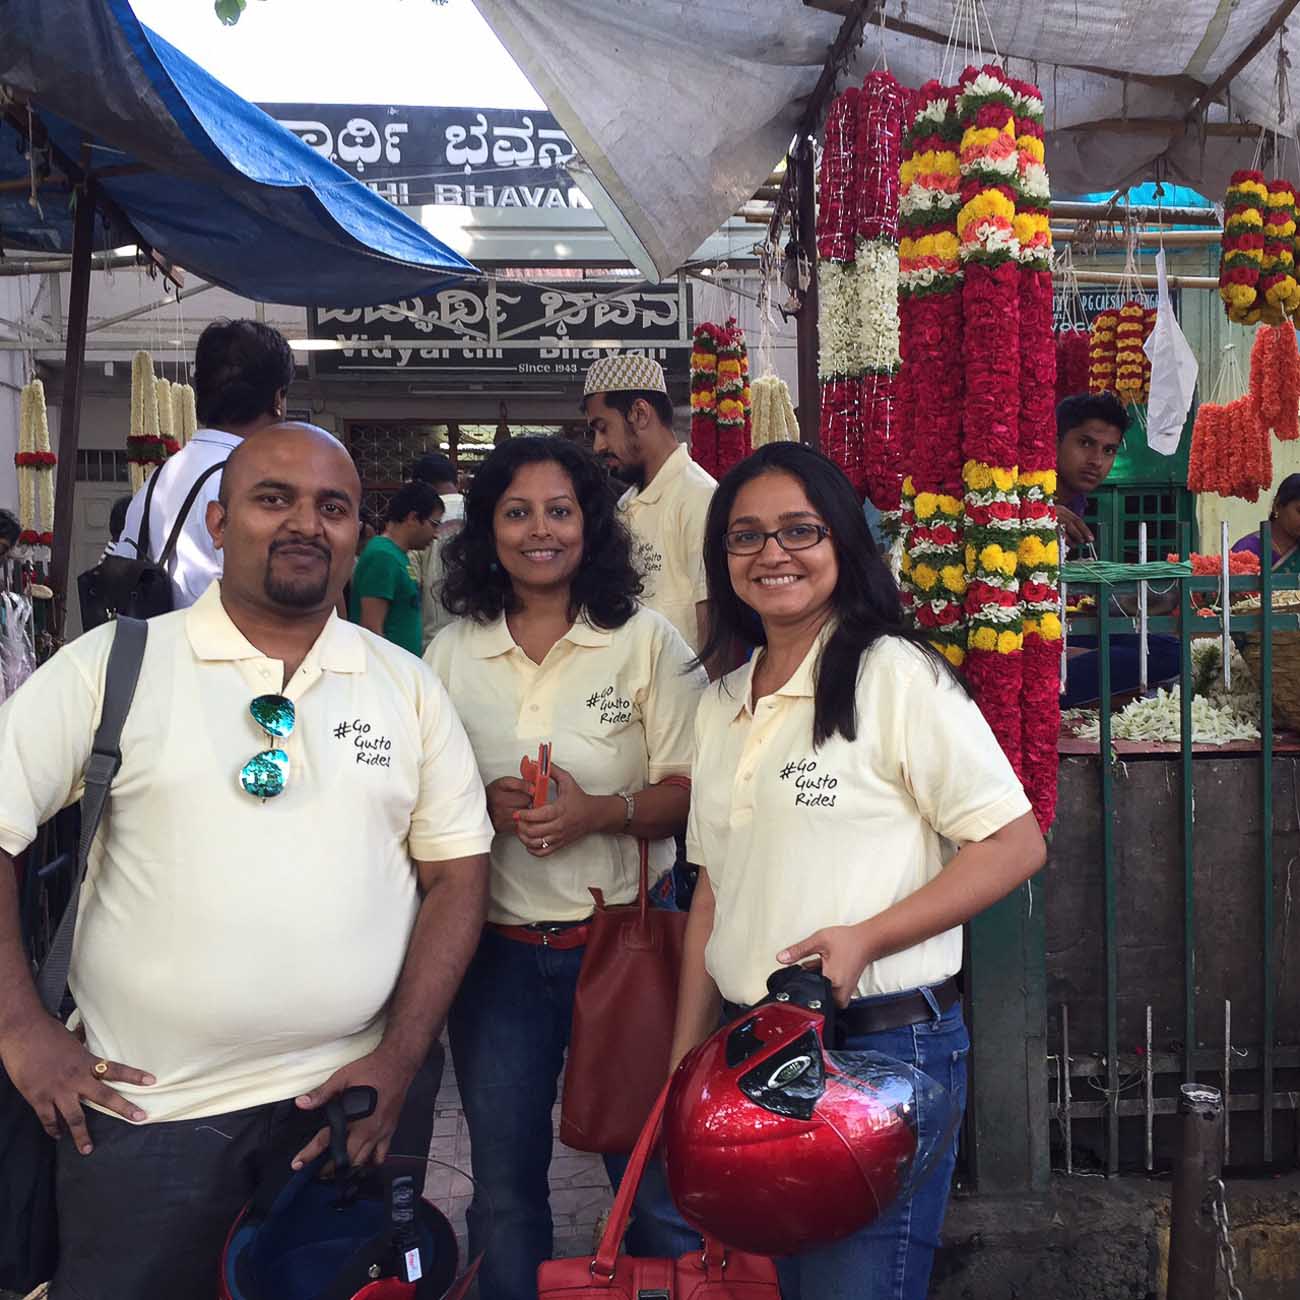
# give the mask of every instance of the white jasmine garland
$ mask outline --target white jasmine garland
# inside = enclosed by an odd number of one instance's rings
[[[853,265],[825,260],[818,265],[819,285],[819,336],[820,340],[819,377],[822,381],[850,376],[859,372],[858,288],[854,279]]]
[[[958,115],[965,116],[972,101],[1001,96],[1013,101],[1015,97],[1010,87],[1002,78],[982,72],[966,84],[958,98],[957,105]]]
[[[899,258],[897,246],[888,240],[858,241],[854,277],[858,290],[860,329],[859,370],[891,374],[900,365],[898,299],[899,277]]]

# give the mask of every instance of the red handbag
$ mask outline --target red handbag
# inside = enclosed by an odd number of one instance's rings
[[[775,1265],[769,1258],[730,1250],[706,1236],[702,1249],[674,1260],[638,1258],[618,1254],[628,1222],[636,1192],[657,1137],[669,1089],[664,1085],[639,1136],[594,1257],[555,1260],[542,1263],[538,1271],[538,1300],[646,1300],[781,1300]]]
[[[666,1076],[671,1049],[687,914],[649,907],[648,842],[640,842],[640,883],[637,903],[607,907],[599,890],[592,888],[595,907],[576,990],[562,1098],[560,1140],[576,1150],[622,1154],[632,1150],[654,1103],[658,1082]]]

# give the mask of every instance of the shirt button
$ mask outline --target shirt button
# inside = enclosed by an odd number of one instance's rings
[[[540,706],[534,704],[530,706],[530,712],[538,712]]]

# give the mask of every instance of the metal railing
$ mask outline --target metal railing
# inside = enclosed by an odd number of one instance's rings
[[[1113,1175],[1121,1170],[1121,1125],[1141,1119],[1145,1126],[1140,1162],[1149,1171],[1156,1165],[1153,1134],[1157,1117],[1177,1114],[1179,1084],[1203,1077],[1223,1088],[1228,1153],[1233,1113],[1257,1112],[1260,1131],[1250,1143],[1265,1165],[1300,1162],[1297,1152],[1278,1153],[1273,1118],[1278,1110],[1300,1110],[1300,1091],[1278,1084],[1278,1070],[1300,1070],[1300,1025],[1287,1025],[1288,1044],[1278,1042],[1274,824],[1274,634],[1300,630],[1300,605],[1273,610],[1274,591],[1300,587],[1299,579],[1271,573],[1269,531],[1261,526],[1261,574],[1230,575],[1225,524],[1221,571],[1213,576],[1171,576],[1178,585],[1176,615],[1149,614],[1149,581],[1138,579],[1142,566],[1106,565],[1108,582],[1062,582],[1062,605],[1082,588],[1096,593],[1096,616],[1069,620],[1067,637],[1095,637],[1099,686],[1097,763],[1103,959],[1091,977],[1105,989],[1102,1042],[1071,1041],[1070,1008],[1063,1000],[1056,1009],[1056,1033],[1048,1032],[1049,1105],[1063,1137],[1065,1172],[1075,1171],[1074,1142],[1079,1124],[1090,1124],[1090,1137],[1104,1147],[1104,1172]],[[1169,797],[1176,799],[1181,821],[1181,842],[1163,883],[1174,889],[1181,873],[1181,988],[1171,991],[1180,998],[1181,1042],[1164,1051],[1153,1039],[1153,1002],[1170,1010],[1170,990],[1152,982],[1138,992],[1146,999],[1145,1042],[1123,1050],[1120,1032],[1120,928],[1118,922],[1117,839],[1136,832],[1117,817],[1116,779],[1124,770],[1114,745],[1111,652],[1115,635],[1136,632],[1139,638],[1140,691],[1147,689],[1148,636],[1166,634],[1179,638],[1179,749],[1163,756]],[[1257,1042],[1233,1043],[1232,996],[1223,996],[1223,1042],[1212,1046],[1198,1044],[1198,1007],[1207,997],[1197,955],[1214,936],[1197,932],[1197,815],[1194,767],[1208,746],[1194,744],[1192,641],[1208,635],[1221,639],[1223,684],[1231,686],[1233,642],[1247,636],[1258,641],[1259,741],[1248,753],[1235,746],[1230,758],[1258,764],[1258,852],[1241,841],[1242,860],[1224,865],[1255,872],[1260,912],[1257,965],[1251,981],[1263,990]],[[1260,611],[1244,613],[1232,608],[1234,599],[1259,592]],[[1111,596],[1127,591],[1137,599],[1132,614],[1113,608]],[[1191,527],[1180,527],[1180,558],[1191,558]],[[1249,1090],[1233,1091],[1233,1073],[1250,1078]],[[1102,1093],[1100,1100],[1079,1100],[1089,1086]],[[1136,1136],[1126,1127],[1130,1166]],[[1200,594],[1211,613],[1198,612],[1193,599]],[[1122,581],[1122,569],[1131,570],[1134,580]],[[1241,809],[1213,810],[1232,817]],[[1296,1147],[1300,1147],[1300,1119],[1297,1115]],[[1145,535],[1139,551],[1145,560]]]

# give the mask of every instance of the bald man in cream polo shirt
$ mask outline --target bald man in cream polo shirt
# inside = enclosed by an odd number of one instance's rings
[[[63,648],[0,708],[0,1059],[17,1087],[55,1136],[61,1254],[51,1300],[185,1300],[212,1295],[223,1239],[254,1186],[258,1158],[277,1137],[304,1163],[325,1147],[314,1110],[346,1086],[368,1084],[379,1090],[376,1114],[351,1126],[349,1146],[355,1161],[383,1157],[411,1082],[434,1040],[482,929],[491,831],[476,763],[463,728],[435,674],[414,656],[334,613],[356,552],[360,485],[347,450],[323,430],[287,423],[246,438],[231,455],[206,519],[224,571],[192,607],[151,620],[138,689],[122,735],[122,760],[86,876],[70,976],[85,1042],[40,1009],[19,939],[12,859],[58,809],[76,798],[100,709],[113,626],[100,627]],[[268,784],[255,785],[250,759],[273,771]]]
[[[582,406],[594,438],[594,451],[619,478],[633,485],[618,503],[634,541],[634,558],[643,576],[643,602],[668,618],[697,654],[704,643],[708,624],[707,597],[703,553],[704,525],[716,481],[692,459],[672,430],[673,411],[661,365],[651,358],[636,354],[619,354],[600,358],[587,372]],[[708,665],[710,678],[718,675],[713,665]]]

